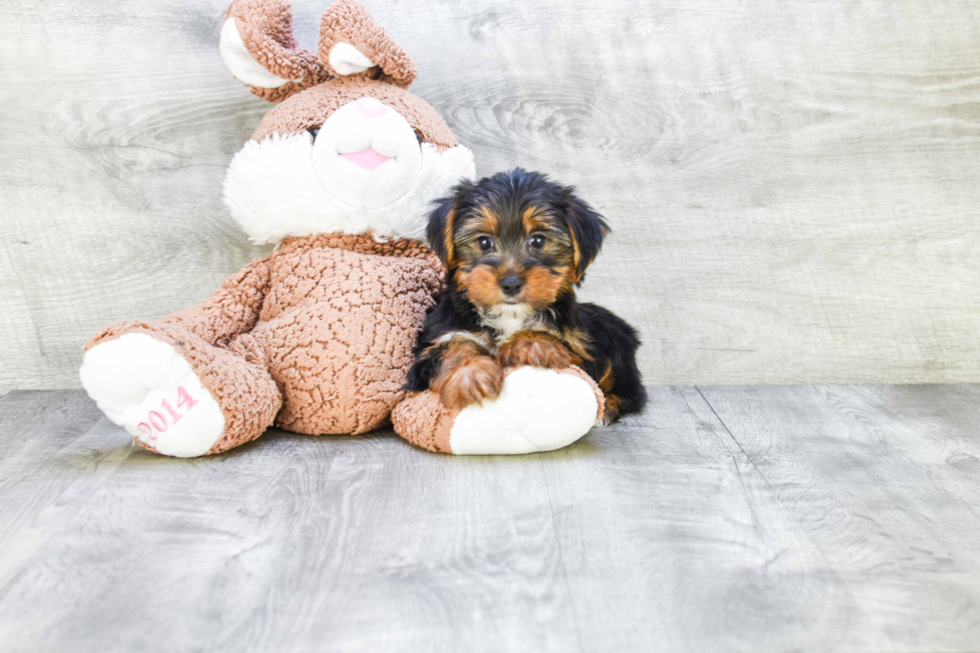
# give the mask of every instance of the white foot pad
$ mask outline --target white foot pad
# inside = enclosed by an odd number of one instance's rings
[[[571,444],[589,432],[596,422],[598,402],[591,385],[577,376],[539,368],[523,367],[506,376],[502,392],[496,400],[475,404],[464,408],[455,419],[450,435],[450,449],[456,455],[522,454],[554,450]]]
[[[162,454],[178,457],[193,457],[202,455],[214,445],[224,430],[225,420],[219,405],[204,387],[188,362],[175,351],[173,347],[146,334],[131,333],[95,346],[86,353],[79,373],[83,387],[110,420]]]

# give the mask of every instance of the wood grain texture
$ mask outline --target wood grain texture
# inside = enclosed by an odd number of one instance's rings
[[[0,400],[0,641],[5,652],[50,651],[504,651],[974,651],[980,648],[980,427],[980,387],[974,386],[651,387],[651,408],[559,452],[521,457],[454,458],[417,450],[389,432],[363,437],[311,437],[272,432],[234,452],[203,460],[172,460],[132,447],[125,432],[107,422],[81,391],[14,392]]]
[[[643,334],[642,369],[650,383],[941,382],[980,381],[980,91],[980,6],[970,0],[830,2],[777,0],[737,3],[691,0],[587,2],[583,0],[428,2],[367,1],[420,66],[416,92],[433,103],[476,154],[480,174],[523,165],[571,182],[610,218],[615,230],[581,294],[603,302],[639,326]],[[0,356],[0,391],[16,387],[75,387],[80,343],[109,320],[156,317],[199,300],[261,250],[248,245],[219,203],[224,168],[268,107],[228,76],[215,49],[225,0],[52,1],[39,4],[0,0],[0,162],[0,327],[9,339]],[[295,3],[300,40],[311,46],[324,0]]]
[[[703,388],[703,394],[767,486],[770,499],[782,506],[820,554],[817,569],[830,575],[840,587],[841,620],[872,626],[849,637],[848,646],[870,650],[968,650],[980,647],[980,618],[977,591],[980,586],[980,515],[977,492],[980,479],[979,388],[975,386],[820,387],[800,386],[769,388]],[[892,607],[884,613],[876,609],[884,604]]]

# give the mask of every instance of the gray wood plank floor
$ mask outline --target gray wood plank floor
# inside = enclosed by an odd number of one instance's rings
[[[212,459],[184,461],[158,457],[136,448],[78,391],[14,392],[0,399],[0,648],[4,651],[303,651],[308,650],[439,651],[976,651],[980,640],[980,386],[901,386],[654,387],[648,413],[595,432],[568,450],[529,457],[451,458],[414,449],[389,432],[363,437],[318,438],[271,432],[251,445]]]

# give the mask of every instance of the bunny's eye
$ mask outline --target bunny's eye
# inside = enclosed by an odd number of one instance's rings
[[[308,132],[311,136],[311,140],[315,142],[316,139],[320,130],[320,127],[312,127],[307,129]]]

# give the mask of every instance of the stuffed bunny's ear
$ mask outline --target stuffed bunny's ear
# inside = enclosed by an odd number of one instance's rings
[[[362,53],[353,46],[347,43],[341,42],[335,45],[331,50],[329,55],[328,64],[338,73],[345,76],[361,73],[376,65]]]
[[[252,93],[276,103],[301,90],[325,81],[329,76],[316,55],[299,47],[293,34],[291,5],[288,0],[237,0],[228,7],[226,20],[221,29],[220,52],[225,63],[234,76],[252,88]]]
[[[338,0],[325,11],[321,19],[319,49],[320,59],[339,75],[348,76],[364,73],[369,76],[406,88],[411,84],[417,74],[415,65],[404,50],[397,45],[371,16],[367,9],[355,0]]]
[[[243,41],[235,19],[231,18],[226,20],[221,31],[220,46],[220,54],[225,64],[236,78],[246,84],[257,88],[277,89],[290,82],[301,82],[302,80],[289,80],[278,77],[262,66],[248,51]]]

